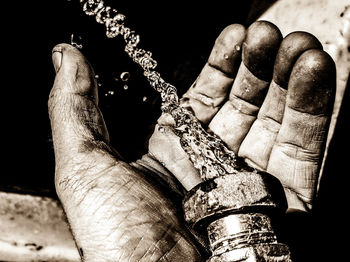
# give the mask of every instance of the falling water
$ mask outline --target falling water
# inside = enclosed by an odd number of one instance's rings
[[[191,111],[181,106],[177,95],[177,91],[175,87],[164,80],[156,70],[157,63],[152,57],[152,53],[138,47],[140,37],[132,30],[124,25],[125,16],[109,6],[104,6],[103,0],[80,0],[84,11],[88,15],[95,16],[97,22],[106,25],[106,37],[113,38],[119,35],[124,38],[125,44],[125,51],[133,61],[141,66],[144,72],[143,73],[153,88],[160,93],[162,104],[161,108],[163,112],[171,114],[175,122],[173,129],[176,134],[180,139],[181,146],[188,155],[194,166],[199,172],[203,180],[205,180],[226,174],[232,174],[247,168],[237,157],[234,152],[230,151],[225,145],[223,141],[216,135],[205,131],[198,120]]]

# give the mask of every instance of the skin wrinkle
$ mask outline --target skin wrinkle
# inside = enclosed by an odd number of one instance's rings
[[[138,242],[135,247],[134,250],[137,250],[141,243],[144,238],[145,237],[141,236],[138,241]],[[136,253],[134,253],[130,256],[129,257],[128,261],[136,261],[134,260],[130,260],[134,258],[134,254]]]
[[[207,65],[212,68],[215,69],[221,73],[226,77],[232,79],[232,83],[233,82],[235,74],[235,72],[233,73],[229,73],[224,71],[223,68],[222,68],[218,65],[216,65],[208,61],[207,60]]]
[[[92,180],[88,181],[88,183],[87,183],[82,179],[75,179],[73,183],[69,183],[71,184],[69,186],[75,191],[83,192],[82,188],[83,190],[84,188],[84,192],[88,192],[94,188],[96,187],[96,180],[98,177],[96,179]],[[74,176],[75,177],[77,177],[79,175],[84,176],[84,173],[88,173],[87,172],[88,169],[92,169],[92,166],[85,168],[85,172],[80,174],[78,173],[81,172],[83,171],[81,170],[77,170]],[[83,197],[79,203],[79,205],[81,201],[83,201]],[[60,185],[62,184],[60,183],[59,183]],[[68,183],[70,182],[69,180]],[[99,176],[101,176],[100,174]]]
[[[112,193],[111,197],[106,197],[106,195],[100,194],[102,199],[104,198],[104,200],[99,205],[99,207],[91,214],[94,215],[100,210],[98,208],[103,207],[110,201],[110,198],[113,198],[121,189],[122,188],[127,188],[127,189],[124,194],[128,194],[129,189],[136,183],[135,180],[133,184],[132,182],[129,188],[125,187],[128,185],[129,185],[132,180],[130,179],[124,184],[123,184],[121,188],[120,186],[116,192],[113,191],[113,195]],[[111,189],[115,187],[115,184],[111,184],[109,188],[107,186],[107,188],[103,187],[102,190],[105,192],[109,192],[109,190],[107,189]],[[119,206],[123,206],[127,200],[126,198],[123,202],[119,203],[118,202]],[[135,208],[127,212],[131,213]],[[115,203],[117,203],[119,199],[117,199],[116,198]],[[123,218],[125,219],[128,215],[128,214]],[[96,198],[96,201],[100,199]],[[112,215],[113,211],[112,213],[111,211],[111,217]]]
[[[203,84],[210,86],[212,85],[212,78],[219,78],[224,84],[225,90],[232,85],[233,80],[232,77],[228,76],[217,68],[207,62],[203,68],[200,74],[203,78],[200,82]],[[185,94],[185,98],[188,94],[194,93],[196,94],[198,89],[199,90],[204,89],[201,91],[203,94],[203,91],[207,91],[206,97],[215,98],[215,94],[219,92],[220,93],[224,93],[224,96],[220,96],[217,98],[225,97],[228,95],[227,92],[223,92],[223,87],[217,90],[217,86],[213,86],[213,88],[208,90],[208,89],[201,87],[198,86],[199,77],[198,77],[195,82],[189,89]]]
[[[259,120],[266,123],[264,126],[264,128],[265,128],[272,132],[278,132],[279,128],[280,130],[281,123],[272,117],[272,116],[264,114],[263,116],[256,118]],[[271,126],[275,127],[272,130]]]
[[[165,261],[168,261],[167,256],[177,245],[181,239],[182,238],[178,238],[171,248],[159,258],[159,261],[162,261],[163,258],[167,260]]]
[[[157,238],[158,239],[157,242],[161,240],[163,236],[167,233],[167,230],[172,226],[169,224],[167,225],[167,229],[164,230],[164,226],[161,226],[162,222],[161,224],[161,220],[158,220],[152,224],[151,220],[148,222],[151,226],[144,235],[149,236],[148,232],[150,231],[152,234],[152,229],[157,228],[155,229],[159,228],[159,224],[160,225],[162,229],[162,235]],[[149,256],[150,254],[152,258],[156,252],[156,246],[154,241],[152,244],[152,245],[149,246],[147,250],[143,252],[142,256],[138,258],[138,261],[140,261],[148,255]],[[134,251],[133,256],[135,253]],[[136,226],[138,225],[136,224],[135,224]],[[141,255],[140,253],[139,256]],[[135,248],[134,250],[136,250]]]
[[[97,164],[93,163],[89,161],[85,161],[79,160],[80,163],[76,162],[72,162],[70,158],[70,163],[65,165],[72,166],[78,166],[78,169],[75,171],[73,171],[75,175],[68,176],[61,174],[57,173],[56,177],[60,177],[64,176],[64,179],[59,179],[58,184],[60,186],[65,185],[66,188],[69,184],[69,187],[76,191],[79,190],[79,191],[83,188],[87,186],[92,182],[95,181],[101,177],[104,176],[108,169],[112,169],[117,165],[114,163],[109,164],[104,168],[93,174],[99,175],[98,177],[93,180],[87,182],[82,179],[78,179],[80,178],[88,176],[88,172],[91,171],[95,172],[96,171],[92,170],[97,168]],[[89,163],[87,167],[83,168],[83,163]],[[79,182],[76,187],[73,187],[74,184],[78,182],[79,180]],[[87,157],[84,159],[88,158],[91,159],[91,157]],[[74,183],[70,182],[72,181],[76,181]]]
[[[256,117],[259,111],[259,107],[255,106],[257,105],[252,104],[248,101],[242,98],[232,94],[230,97],[230,104],[234,109],[235,111],[239,112],[244,115]],[[237,103],[241,103],[243,100],[244,104],[239,104],[237,107]],[[244,110],[244,109],[248,109],[249,110]],[[242,106],[243,105],[245,106]]]
[[[136,249],[141,249],[140,253],[148,247],[142,257],[146,261],[148,253],[154,259],[167,261],[171,259],[171,254],[175,251],[182,259],[184,254],[190,254],[192,259],[194,253],[199,251],[190,247],[196,243],[191,241],[194,236],[188,236],[182,224],[183,218],[173,209],[174,203],[167,205],[168,195],[161,192],[166,190],[158,183],[150,181],[153,177],[142,174],[135,168],[129,168],[124,162],[111,170],[106,169],[90,176],[84,182],[80,181],[76,186],[91,187],[86,192],[92,193],[81,200],[87,203],[88,209],[93,204],[98,204],[98,210],[88,210],[87,214],[92,211],[97,215],[92,220],[97,218],[96,222],[99,227],[88,229],[94,231],[90,239],[82,237],[84,244],[88,243],[85,250],[90,250],[91,258],[98,249],[93,239],[94,233],[109,242],[107,249],[102,243],[99,247],[103,254],[112,254],[120,259],[127,258],[131,261],[136,255]],[[61,100],[58,95],[66,96],[64,92],[60,94],[61,90],[55,94],[51,95],[56,113],[63,115],[55,116],[57,129],[61,128],[62,118],[66,120],[74,127],[72,134],[63,129],[58,135],[63,136],[61,148],[72,144],[64,144],[65,140],[76,142],[73,146],[78,146],[79,154],[86,154],[90,157],[99,154],[101,162],[105,160],[102,155],[119,162],[117,158],[112,157],[113,151],[103,137],[105,128],[103,124],[102,115],[98,110],[97,102],[90,101],[94,98],[88,95],[95,92],[93,73],[83,64],[75,63],[74,67],[81,67],[82,70],[75,70],[75,76],[74,85],[69,86],[72,90],[77,89],[80,93],[70,93],[68,96],[77,101],[64,101],[70,99],[65,97]],[[225,74],[220,66],[213,65],[207,61],[208,67],[215,69],[218,73],[209,75],[203,74],[201,79],[193,84],[200,96],[213,98],[205,94],[205,86],[199,86],[198,82],[202,85],[208,84],[207,87],[224,93],[222,79],[215,79],[219,76]],[[305,210],[308,209],[302,198],[302,194],[297,192],[298,187],[293,184],[297,179],[296,175],[298,164],[295,160],[293,170],[292,185],[286,185],[286,190],[291,194],[295,195],[305,206]],[[85,228],[79,228],[79,219],[86,223],[92,219],[83,217],[79,217],[75,222],[76,229],[80,229],[80,233],[89,234]],[[70,188],[64,194],[69,205],[74,193],[79,195],[80,192],[69,192]],[[302,176],[302,181],[306,181],[305,187],[312,184],[313,177]],[[311,139],[315,141],[321,141],[324,134],[317,134]],[[60,154],[66,153],[75,154],[74,150],[61,150]],[[301,165],[299,169],[307,173],[308,166]],[[147,234],[140,237],[133,235],[134,231],[139,234],[146,231]],[[303,148],[296,148],[296,155],[302,154]],[[83,207],[79,207],[78,214],[85,214]],[[79,167],[81,174],[89,168]],[[113,243],[116,239],[123,238],[119,243]],[[96,254],[102,260],[107,258],[102,255]],[[205,105],[201,100],[191,97],[191,98]],[[66,132],[72,136],[73,140],[66,136]],[[287,186],[297,190],[295,194]],[[115,183],[111,186],[109,182],[115,179]],[[107,229],[108,234],[104,234],[102,229]],[[115,187],[119,190],[111,194]],[[67,114],[66,110],[76,111]],[[58,85],[65,81],[57,81]],[[217,95],[209,90],[209,94]],[[211,83],[217,83],[217,88]],[[162,250],[162,247],[167,247],[167,250]],[[167,245],[160,245],[167,241]],[[219,54],[222,60],[224,55]],[[180,167],[182,163],[176,162]],[[90,163],[87,167],[95,165]],[[85,177],[81,175],[78,179]],[[117,221],[117,225],[112,223]],[[157,241],[152,241],[153,237]],[[65,106],[58,107],[61,104]]]
[[[280,178],[281,182],[282,183],[284,188],[289,190],[291,193],[296,195],[301,202],[306,202],[306,203],[311,205],[313,197],[308,197],[302,194],[295,189],[294,189],[288,184],[284,182],[283,183],[284,178]],[[283,151],[281,152],[283,153],[289,157],[296,160],[303,161],[308,162],[306,163],[311,163],[312,160],[310,160],[302,158],[299,159],[297,156],[300,149],[301,148],[297,146],[293,147],[296,149],[295,155],[286,154],[290,151],[287,151],[288,152]],[[291,177],[295,179],[297,178],[296,173],[297,168],[296,167],[298,163],[296,162],[298,161],[293,161],[293,163],[294,167],[292,168],[293,172],[293,173],[289,175]],[[319,168],[318,169],[313,171],[311,175],[312,175],[312,180],[317,181]],[[313,189],[312,192],[308,192],[312,195],[314,194],[314,188],[307,187],[305,188],[308,189]],[[320,161],[318,159],[315,163],[315,164]],[[314,187],[316,186],[314,182],[310,184],[314,184]],[[302,199],[301,196],[304,198],[306,199]],[[294,183],[296,182],[292,182],[292,184]]]
[[[188,235],[184,235],[185,232],[179,231],[174,228],[172,228],[176,230],[177,234],[179,234],[181,239],[181,237],[184,239],[189,239]],[[173,221],[175,222],[174,225],[179,225],[179,222],[177,221]],[[169,216],[170,218],[173,217],[175,218],[177,216]]]
[[[172,237],[171,239],[172,243],[172,246],[169,248],[168,246],[166,252],[163,251],[166,251],[162,249],[161,250],[160,245],[156,245],[158,246],[157,249],[159,249],[162,255],[158,260],[158,261],[162,261],[165,259],[167,262],[168,260],[168,258],[167,257],[175,247],[178,247],[179,243],[182,239],[183,239],[181,235],[175,228],[176,233],[175,234],[176,238]],[[164,237],[165,241],[168,243],[171,241],[167,239],[169,238]],[[186,246],[180,246],[183,247],[186,251]],[[168,235],[165,235],[170,237],[169,233]],[[177,261],[178,261],[178,259],[174,260]],[[181,255],[180,258],[182,257]]]
[[[285,155],[296,160],[308,162],[318,162],[320,157],[318,152],[315,153],[310,151],[310,150],[303,148],[302,149],[299,145],[291,143],[292,142],[281,142],[276,144],[276,145],[282,147],[280,148],[287,149],[282,151]],[[300,151],[303,154],[299,154]],[[291,150],[289,149],[294,149],[296,150]],[[291,153],[294,152],[294,154]]]
[[[282,184],[286,190],[290,191],[290,193],[296,196],[300,201],[303,205],[305,209],[305,210],[309,210],[310,208],[309,209],[308,205],[312,205],[312,198],[307,197],[302,194],[299,192],[290,187],[289,186],[282,183]]]
[[[170,230],[171,228],[172,230],[172,225],[169,224],[166,229],[163,233],[158,239],[155,243],[154,241],[145,252],[144,255],[138,260],[142,260],[148,252],[152,250],[153,249],[158,249],[160,252],[163,251],[159,249],[158,244],[163,238],[163,237],[167,235]],[[153,252],[150,258],[150,262],[151,261],[153,260],[151,258],[157,253],[153,251]]]
[[[115,195],[116,197],[120,190],[125,189],[126,189],[124,193],[124,194],[129,195],[131,194],[128,194],[129,190],[132,186],[136,184],[136,181],[132,181],[132,180],[133,179],[129,179],[126,183],[120,186],[119,186],[117,190],[113,192],[112,197]],[[123,196],[118,197],[120,198],[114,199],[114,203],[116,206],[118,202],[118,206],[123,206],[123,204],[129,199],[125,198],[120,204],[119,201]],[[104,204],[111,199],[108,198],[105,198],[104,202],[103,200],[103,204]],[[95,214],[100,211],[99,210],[98,208],[92,213]],[[126,186],[130,184],[131,182],[131,184],[131,186],[129,188]],[[114,185],[110,187],[112,188],[117,185],[115,183]],[[119,225],[120,226],[119,223],[115,229],[118,229]],[[124,219],[128,216],[128,215],[129,214],[125,215]],[[102,204],[101,206],[103,206]]]
[[[115,156],[120,157],[118,153],[108,145],[108,135],[104,134],[102,130],[105,128],[103,123],[101,124],[96,123],[95,119],[89,120],[85,120],[85,114],[77,114],[76,116],[80,119],[77,124],[73,125],[79,128],[74,128],[69,131],[74,132],[76,137],[80,137],[81,142],[79,148],[78,152],[81,153],[90,152],[96,149],[101,149],[99,150],[105,151]],[[81,112],[79,107],[75,112]],[[76,118],[71,116],[69,119],[74,119]],[[91,113],[90,109],[86,109],[87,111]],[[53,131],[55,133],[55,126]],[[83,131],[90,131],[88,133]]]
[[[259,112],[258,117],[258,119],[261,119],[268,118],[274,121],[280,125],[281,125],[285,109],[287,93],[287,90],[282,87],[276,83],[275,83],[273,79],[270,84],[269,89],[276,88],[276,86],[279,93],[277,94],[280,98],[279,100],[278,98],[278,103],[275,108],[276,111],[276,109],[278,110],[278,114],[277,115],[273,115],[278,119],[274,119],[270,112],[271,108],[266,113],[264,110],[264,114],[263,114]],[[268,97],[269,94],[268,93],[266,97]],[[275,112],[274,112],[275,114],[277,113]],[[264,101],[263,104],[264,106]]]
[[[59,103],[63,105],[72,105],[74,106],[73,110],[68,110],[71,114],[75,114],[76,117],[72,116],[69,118],[76,123],[76,127],[78,127],[77,136],[79,136],[80,132],[86,136],[87,143],[83,143],[81,150],[92,150],[94,147],[93,143],[88,141],[102,141],[102,143],[96,143],[97,147],[107,150],[108,152],[112,152],[103,142],[108,142],[109,140],[108,134],[100,110],[98,109],[96,96],[92,90],[83,92],[75,91],[73,92],[65,90],[83,90],[87,88],[75,88],[80,85],[77,83],[77,79],[85,79],[79,76],[80,70],[76,70],[75,80],[65,80],[63,85],[59,85],[56,80],[54,86],[50,94],[49,103],[50,113],[54,110],[59,99],[56,98],[55,93],[61,93],[60,98],[64,97],[68,100],[64,103]],[[58,115],[66,115],[65,106],[60,110],[63,114]],[[86,131],[90,131],[91,134],[84,134]],[[65,88],[57,88],[57,86],[65,86]],[[87,74],[90,78],[93,77],[85,72],[84,75]],[[78,128],[82,125],[87,128]],[[57,103],[51,103],[57,99]],[[97,123],[99,119],[101,123]],[[88,86],[89,84],[83,84]]]
[[[246,160],[249,164],[251,166],[261,171],[266,171],[266,168],[263,167],[258,164],[253,160],[249,157],[245,157],[245,162]]]
[[[208,107],[210,107],[215,108],[219,106],[217,104],[216,106],[213,100],[213,97],[211,97],[202,92],[198,92],[197,95],[200,97],[201,96],[205,98],[208,98],[206,99],[199,99],[196,97],[192,96],[192,100],[193,99],[199,102]],[[203,102],[207,100],[212,100],[211,103],[204,103],[206,102]],[[220,99],[224,99],[224,97],[217,97]]]
[[[316,153],[320,153],[324,145],[324,141],[321,141],[322,139],[316,137],[320,137],[323,138],[326,136],[329,124],[329,117],[324,116],[312,115],[308,113],[300,112],[290,108],[288,108],[288,115],[294,114],[298,116],[305,121],[295,122],[293,119],[291,123],[289,117],[287,124],[293,127],[295,131],[301,130],[302,133],[296,133],[294,134],[296,138],[299,137],[297,146],[302,146],[306,149],[314,151]],[[290,142],[295,139],[289,135],[292,133],[284,134],[287,138],[283,137],[281,138],[284,143],[286,138],[289,140],[285,142]],[[314,139],[315,137],[318,139]]]
[[[106,143],[108,143],[108,134],[105,130],[105,125],[101,119],[98,124],[97,119],[101,118],[101,112],[97,109],[95,105],[88,105],[85,101],[84,105],[89,107],[81,107],[80,101],[76,103],[72,103],[76,108],[72,111],[76,116],[71,118],[75,120],[77,129],[85,136],[90,138],[92,140],[101,140]],[[89,133],[83,132],[85,131],[89,131]]]
[[[158,253],[154,251],[155,248],[159,250],[161,254],[162,252],[163,254],[162,248],[161,250],[158,244],[165,239],[166,239],[165,236],[169,235],[169,237],[172,235],[168,234],[168,233],[174,229],[172,225],[169,224],[167,228],[160,237],[159,237],[157,242],[153,242],[152,246],[149,247],[140,259],[137,260],[140,261],[147,255],[147,254],[152,253],[150,260],[153,261],[152,258],[154,256]],[[178,241],[174,242],[177,243]],[[133,226],[135,226],[134,224]],[[135,249],[136,251],[136,248]],[[158,260],[159,262],[159,259]]]
[[[133,210],[129,212],[128,212],[126,216],[130,215],[130,214]]]
[[[149,156],[146,159],[142,157],[142,159],[137,161],[130,164],[132,167],[136,169],[136,172],[143,172],[147,175],[159,181],[163,187],[169,188],[171,190],[170,194],[176,199],[181,200],[184,194],[184,189],[181,183],[175,179],[177,178],[167,170],[164,165],[154,158],[150,152],[146,154]],[[151,162],[149,162],[149,158],[152,158]]]
[[[122,211],[126,213],[122,220],[120,221],[126,221],[128,220],[124,220],[138,207],[131,207],[131,209],[130,210],[130,205],[128,202],[126,206],[128,207],[127,211]],[[121,201],[123,202],[119,202],[119,201],[121,197],[115,200],[115,204],[119,203],[118,204],[119,207],[124,205],[129,199],[126,198]],[[122,222],[118,224],[117,225],[113,230],[116,231],[118,230],[120,226],[123,222]],[[125,194],[126,195],[133,196],[128,193],[130,191],[126,189]],[[133,181],[135,182],[130,185],[134,185],[136,182],[137,181]],[[127,182],[128,185],[131,180]],[[130,186],[129,190],[131,188]],[[96,212],[97,211],[93,212],[96,213]],[[118,191],[120,190],[119,188]],[[110,199],[105,199],[108,200]]]

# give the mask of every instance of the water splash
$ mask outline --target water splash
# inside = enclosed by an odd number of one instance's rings
[[[81,49],[83,48],[83,44],[81,43],[82,41],[82,37],[79,35],[75,36],[73,32],[71,35],[70,44],[78,49],[82,50]]]
[[[104,6],[103,0],[80,0],[83,7],[83,11],[88,15],[95,16],[97,22],[106,25],[106,37],[113,38],[119,35],[125,40],[125,51],[133,61],[142,67],[144,75],[152,87],[159,92],[162,100],[161,108],[163,112],[171,114],[175,122],[173,129],[175,133],[180,139],[181,146],[188,155],[194,166],[199,172],[202,179],[205,180],[227,174],[232,174],[248,168],[235,154],[227,148],[222,140],[216,135],[205,131],[201,124],[191,111],[181,106],[177,95],[177,91],[175,87],[165,81],[155,69],[158,63],[152,58],[152,53],[141,48],[137,47],[140,41],[140,37],[132,30],[124,25],[125,16],[109,6]]]

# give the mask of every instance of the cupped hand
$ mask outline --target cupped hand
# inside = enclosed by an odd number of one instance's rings
[[[165,114],[161,116],[149,143],[149,153],[136,163],[126,163],[109,144],[109,136],[101,113],[98,107],[97,89],[93,69],[82,54],[76,48],[62,43],[53,49],[53,60],[56,72],[55,82],[49,98],[49,109],[55,150],[56,170],[55,179],[57,192],[66,213],[79,251],[85,261],[202,261],[206,254],[184,222],[180,204],[182,190],[176,180],[180,181],[184,190],[188,190],[200,182],[198,173],[181,147],[177,136],[172,132],[172,118]],[[278,178],[284,186],[289,208],[304,211],[310,210],[315,196],[333,103],[335,87],[335,65],[331,58],[323,51],[320,42],[313,36],[304,32],[295,32],[283,38],[277,27],[269,22],[257,21],[246,30],[242,25],[231,25],[224,29],[217,39],[208,60],[198,78],[181,99],[181,105],[192,110],[204,127],[220,136],[230,149],[245,159],[248,164],[258,169],[266,171]]]

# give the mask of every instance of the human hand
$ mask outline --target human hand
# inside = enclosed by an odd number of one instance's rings
[[[242,26],[234,25],[227,27],[218,38],[208,61],[199,77],[182,99],[182,105],[192,109],[199,120],[212,131],[218,134],[234,152],[245,158],[250,165],[266,171],[279,178],[284,186],[290,209],[310,210],[315,192],[333,101],[335,82],[335,70],[333,61],[321,48],[320,43],[311,35],[304,33],[295,33],[283,39],[277,28],[269,23],[256,22],[245,32]],[[156,261],[160,260],[181,261],[198,261],[202,259],[195,241],[185,226],[176,195],[169,194],[169,190],[161,183],[141,172],[138,164],[128,164],[121,160],[109,144],[108,133],[97,105],[97,91],[92,68],[78,50],[68,45],[59,45],[54,48],[53,59],[57,74],[49,101],[49,107],[55,150],[57,192],[65,210],[79,250],[86,261],[132,260],[139,261]],[[164,114],[159,120],[149,144],[150,157],[139,162],[145,168],[161,170],[160,162],[188,189],[200,182],[198,174],[179,145],[178,140],[171,130],[172,120]],[[239,60],[243,50],[243,63]]]
[[[250,26],[245,35],[245,29],[239,25],[233,25],[226,28],[217,39],[208,61],[197,79],[181,100],[183,106],[191,109],[206,128],[219,136],[229,148],[254,168],[270,173],[280,180],[285,190],[289,210],[310,211],[315,197],[328,129],[329,122],[333,107],[336,80],[335,65],[330,56],[322,50],[322,44],[312,35],[305,32],[293,32],[283,39],[277,27],[270,23],[261,21]],[[170,129],[164,129],[173,123],[168,116],[164,115],[158,120],[158,125],[150,141],[149,151],[171,171],[182,183],[189,190],[198,183],[198,172],[194,169],[178,143],[174,143],[176,136]],[[240,50],[243,42],[242,63]]]

